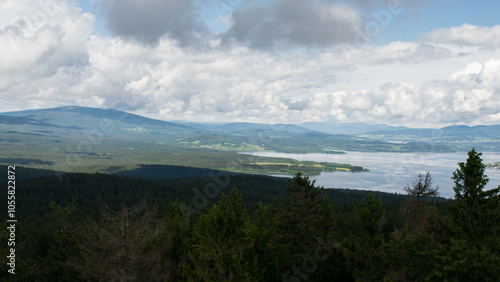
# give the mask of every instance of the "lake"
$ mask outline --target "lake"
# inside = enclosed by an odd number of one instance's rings
[[[454,197],[452,174],[458,167],[458,162],[466,162],[468,152],[448,153],[431,153],[427,152],[405,153],[365,152],[347,151],[346,154],[324,154],[320,153],[306,154],[296,154],[265,152],[244,152],[248,154],[257,156],[290,158],[302,161],[345,163],[369,168],[370,172],[324,172],[319,175],[310,178],[316,180],[316,185],[328,188],[348,188],[389,192],[404,193],[403,186],[411,183],[419,173],[425,174],[429,170],[433,179],[434,186],[439,186],[440,197],[450,198]],[[500,183],[500,169],[486,169],[485,173],[490,180],[486,189],[496,188]],[[483,152],[482,158],[484,163],[500,162],[500,152]]]

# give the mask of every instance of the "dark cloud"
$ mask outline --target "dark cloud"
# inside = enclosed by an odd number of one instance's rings
[[[112,32],[119,36],[126,38],[130,38],[148,44],[157,44],[160,38],[166,35],[178,41],[182,44],[186,44],[196,39],[200,33],[204,32],[204,27],[197,19],[193,6],[193,0],[185,0],[181,1],[175,0],[114,0],[109,8],[108,21],[108,25]]]
[[[310,47],[325,47],[347,42],[352,42],[355,36],[355,30],[360,28],[362,22],[356,10],[343,5],[337,4],[333,1],[318,2],[314,0],[277,0],[272,3],[270,7],[258,6],[249,7],[243,10],[235,11],[232,15],[233,26],[223,35],[224,42],[236,41],[258,49],[267,49],[279,46],[286,46],[290,45]]]
[[[310,99],[303,99],[299,101],[292,102],[292,100],[288,98],[285,98],[280,101],[285,105],[286,105],[288,110],[304,111],[305,110],[309,107],[310,101],[311,103]]]

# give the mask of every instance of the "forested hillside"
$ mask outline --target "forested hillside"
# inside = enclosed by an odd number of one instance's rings
[[[79,174],[43,175],[32,170],[33,177],[16,181],[17,226],[16,231],[16,276],[10,275],[6,263],[1,268],[2,281],[125,281],[378,281],[447,281],[496,281],[500,272],[500,187],[486,192],[483,188],[488,181],[479,153],[472,150],[467,161],[461,164],[451,177],[455,180],[455,199],[451,201],[438,198],[439,190],[433,186],[431,174],[421,175],[404,188],[408,195],[399,195],[352,190],[322,189],[300,173],[290,180],[254,175],[213,174],[205,177],[155,180],[103,174]],[[2,222],[2,253],[8,253],[6,217]],[[2,197],[6,192],[6,181],[2,181]]]

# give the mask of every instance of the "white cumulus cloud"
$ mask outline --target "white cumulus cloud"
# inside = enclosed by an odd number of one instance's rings
[[[94,15],[82,12],[71,0],[52,1],[4,0],[0,5],[0,49],[3,53],[0,63],[0,102],[4,111],[72,105],[115,108],[166,120],[243,121],[285,123],[298,123],[308,121],[361,121],[419,126],[461,123],[473,124],[500,123],[500,52],[495,48],[497,39],[487,34],[496,34],[496,27],[489,28],[457,27],[465,30],[463,35],[453,29],[433,31],[415,42],[397,41],[375,47],[367,45],[359,48],[343,44],[349,40],[337,28],[353,27],[361,23],[359,12],[351,7],[343,6],[334,1],[311,5],[303,16],[296,15],[302,4],[297,1],[285,8],[283,1],[273,2],[273,10],[267,10],[268,21],[280,25],[266,31],[270,34],[254,34],[253,28],[263,29],[262,22],[254,26],[243,21],[250,8],[246,7],[233,15],[234,26],[243,30],[230,29],[222,38],[210,37],[201,48],[187,48],[168,30],[161,30],[142,41],[130,30],[115,37],[93,35]],[[306,50],[295,49],[278,52],[263,49],[278,42],[312,47]],[[308,33],[300,28],[310,29],[320,23],[329,28]],[[458,40],[459,36],[478,39],[474,45]],[[186,7],[182,6],[183,16],[192,19]],[[241,44],[226,44],[229,37]],[[487,40],[480,39],[482,34],[491,37]],[[144,40],[154,41],[154,44],[144,44]],[[152,9],[158,2],[150,1]],[[176,21],[171,27],[181,23]]]
[[[447,29],[443,28],[436,29],[428,33],[422,35],[422,40],[432,41],[442,43],[449,43],[459,45],[480,46],[490,48],[496,48],[500,47],[500,25],[496,25],[491,27],[483,26],[477,26],[466,23],[460,26],[448,28]]]

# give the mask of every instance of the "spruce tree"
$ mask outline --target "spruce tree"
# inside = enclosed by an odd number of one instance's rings
[[[479,244],[478,240],[484,241],[485,237],[498,233],[500,194],[500,186],[494,189],[488,190],[484,189],[489,180],[485,174],[485,166],[482,161],[481,157],[482,153],[477,153],[474,148],[468,153],[468,158],[466,163],[460,162],[459,167],[453,174],[452,178],[456,184],[454,188],[456,201],[454,212],[456,221],[463,229],[469,235]]]
[[[381,247],[384,242],[384,236],[381,231],[385,212],[380,198],[375,198],[372,191],[367,199],[363,199],[364,206],[355,209],[356,221],[358,228],[358,233],[352,236],[346,241],[346,245],[349,252],[350,262],[349,266],[356,280],[380,280],[382,277],[382,270],[383,252]]]
[[[279,218],[278,232],[279,236],[279,245],[284,246],[286,249],[283,259],[284,265],[288,266],[300,262],[305,258],[309,256],[318,244],[318,237],[328,242],[333,234],[335,219],[333,208],[327,197],[322,195],[323,187],[315,187],[315,181],[311,181],[308,176],[303,176],[299,171],[287,186],[287,202],[284,204],[277,203],[277,210]]]
[[[383,241],[383,234],[381,233],[382,225],[382,221],[386,210],[382,208],[382,203],[380,198],[376,199],[372,191],[367,198],[369,199],[363,199],[364,205],[361,209],[355,208],[356,217],[356,221],[360,230],[360,233],[365,242],[372,244],[374,247],[378,247]]]
[[[229,195],[222,194],[219,202],[211,207],[208,213],[200,216],[193,229],[194,235],[194,243],[191,251],[188,255],[191,263],[186,272],[189,280],[204,281],[250,281],[250,272],[248,268],[249,261],[244,260],[245,251],[251,246],[252,242],[248,237],[248,230],[249,220],[247,212],[242,203],[242,198],[235,187]]]

